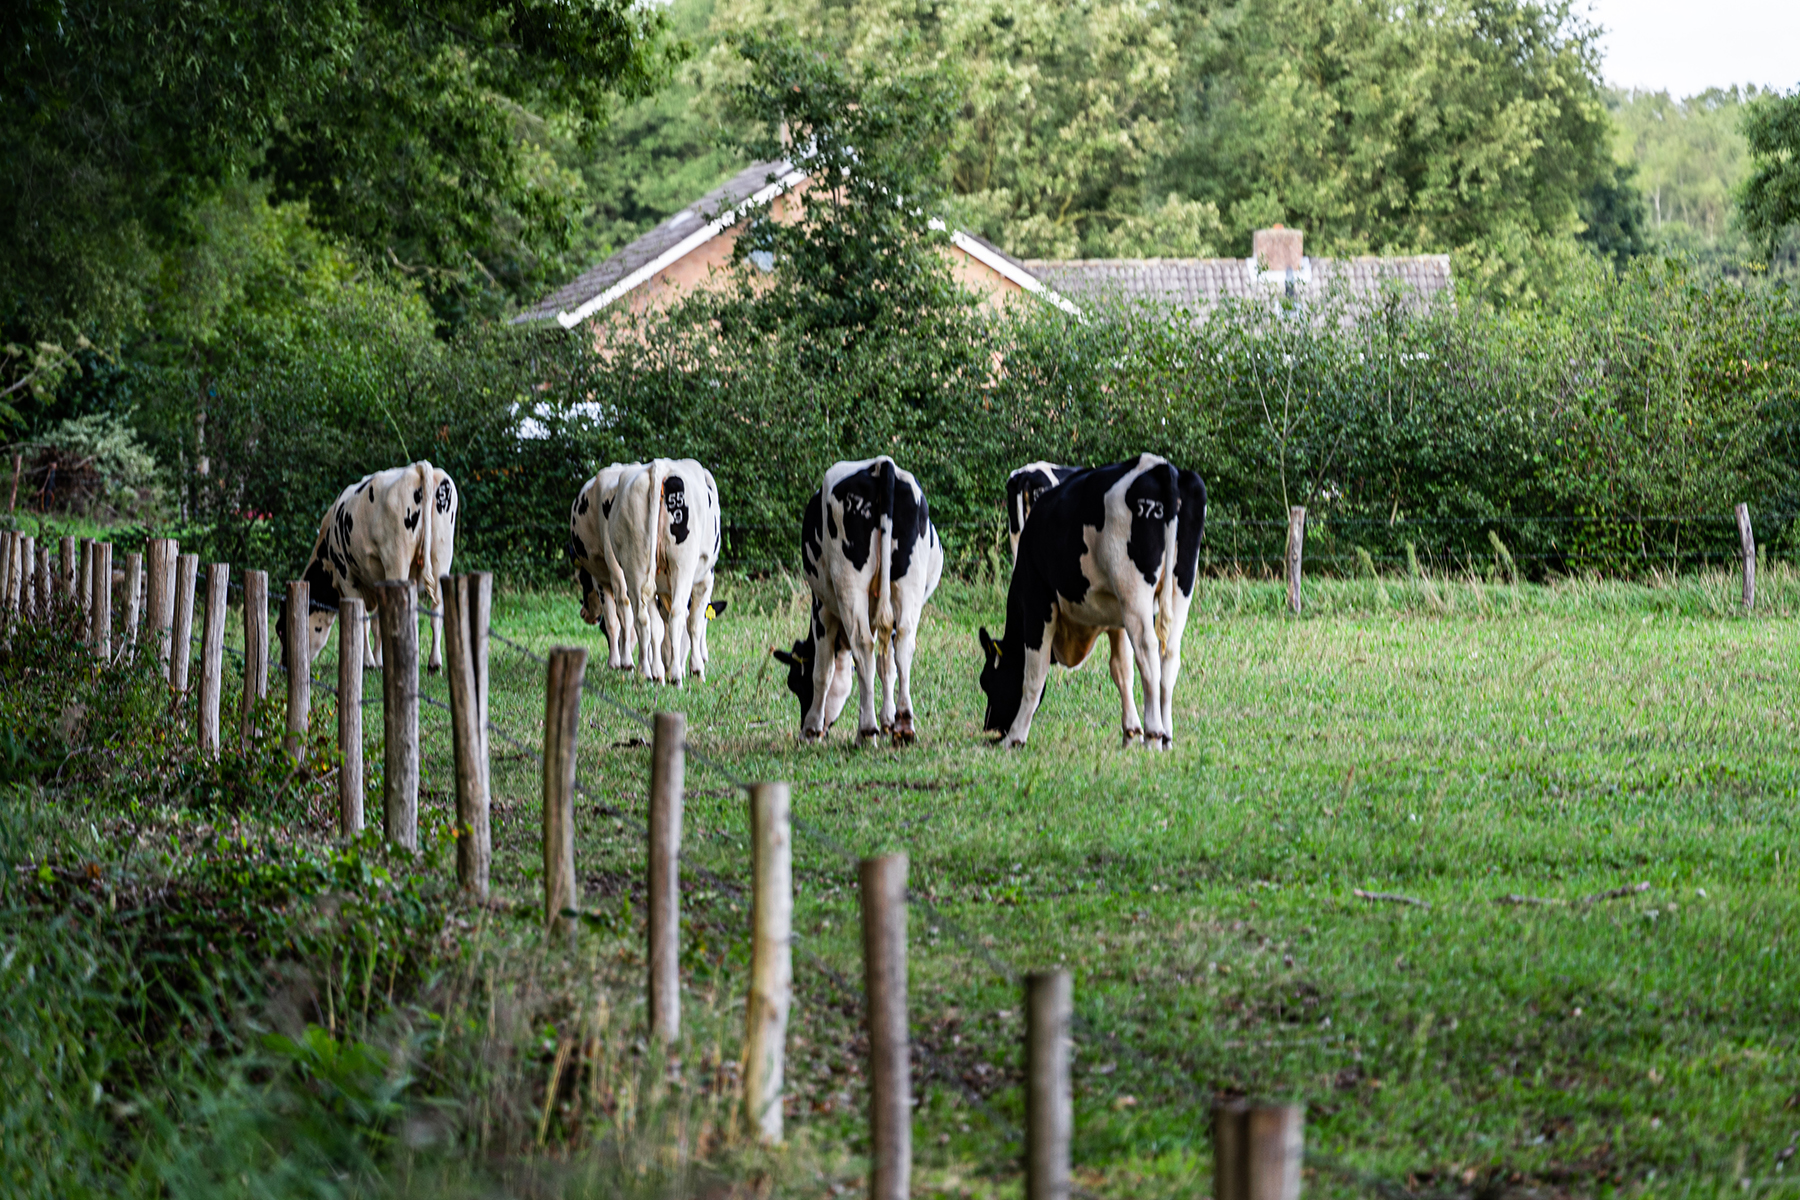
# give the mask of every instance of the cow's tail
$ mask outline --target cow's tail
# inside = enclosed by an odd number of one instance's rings
[[[1163,541],[1162,566],[1155,593],[1157,608],[1155,622],[1159,645],[1166,650],[1174,632],[1176,599],[1178,590],[1180,481],[1178,470],[1170,463],[1165,462],[1157,468],[1165,480],[1165,511],[1167,515]]]
[[[412,561],[413,571],[424,591],[435,594],[437,581],[434,576],[435,564],[433,560],[433,526],[435,514],[435,470],[429,461],[421,460],[411,465],[417,488],[421,497],[420,516],[416,532],[417,542]]]
[[[892,597],[892,564],[895,535],[894,522],[895,512],[894,497],[898,469],[891,459],[883,458],[881,466],[881,475],[878,483],[880,504],[878,515],[878,555],[877,574],[878,592],[873,620],[876,645],[885,650],[893,634],[895,619]]]
[[[654,458],[648,466],[649,482],[645,528],[644,560],[652,582],[653,591],[657,565],[656,557],[662,519],[663,491],[670,463],[665,458]]]

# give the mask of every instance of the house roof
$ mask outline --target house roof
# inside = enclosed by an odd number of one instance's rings
[[[555,319],[568,329],[743,219],[741,209],[764,202],[802,180],[805,176],[786,161],[753,163],[690,205],[678,211],[615,254],[592,267],[514,318],[514,324]]]
[[[1288,293],[1303,298],[1321,298],[1339,291],[1355,306],[1383,299],[1388,289],[1398,286],[1407,305],[1419,308],[1451,287],[1450,263],[1447,254],[1395,257],[1308,258],[1293,272],[1259,269],[1254,258],[1026,260],[1023,265],[1040,280],[1064,295],[1079,300],[1117,299],[1148,302],[1203,311],[1227,299],[1251,300]]]

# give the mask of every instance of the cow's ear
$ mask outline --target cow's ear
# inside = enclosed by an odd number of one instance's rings
[[[990,661],[997,658],[999,653],[997,644],[991,637],[985,626],[979,627],[978,634],[981,646]]]
[[[728,602],[723,600],[717,600],[709,603],[706,610],[706,614],[707,619],[714,619],[721,615],[725,612]]]
[[[771,650],[772,657],[781,662],[785,665],[792,666],[798,665],[798,660],[789,652],[778,649]]]

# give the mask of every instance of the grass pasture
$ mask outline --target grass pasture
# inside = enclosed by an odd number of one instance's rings
[[[942,1078],[957,1074],[1006,1122],[1019,1122],[1019,994],[967,941],[1017,969],[1064,962],[1075,972],[1078,1180],[1099,1195],[1195,1195],[1210,1178],[1205,1104],[1225,1092],[1305,1101],[1313,1189],[1364,1192],[1368,1176],[1425,1191],[1497,1194],[1514,1184],[1566,1192],[1785,1189],[1800,1122],[1795,879],[1796,715],[1792,677],[1800,580],[1779,571],[1762,586],[1774,616],[1734,616],[1735,579],[1719,576],[1644,586],[1570,583],[1513,590],[1471,580],[1326,582],[1309,586],[1309,615],[1286,618],[1273,584],[1209,580],[1188,627],[1174,752],[1162,756],[1118,748],[1116,700],[1102,662],[1054,676],[1027,749],[1002,754],[981,738],[975,627],[1001,610],[995,587],[948,583],[929,611],[917,660],[918,746],[894,748],[797,744],[798,709],[767,651],[801,628],[801,598],[786,586],[731,581],[729,613],[711,626],[711,678],[676,692],[605,671],[603,642],[579,622],[573,595],[501,594],[495,631],[537,649],[578,642],[594,648],[588,679],[624,705],[685,710],[693,743],[744,779],[791,779],[795,817],[855,854],[906,850],[913,889],[934,907],[912,911],[911,1015],[931,1063],[917,1065],[916,1178],[926,1194],[1007,1194],[1019,1186],[1007,1129]],[[790,1129],[826,1163],[798,1191],[854,1185],[864,1113],[855,1012],[812,956],[854,981],[860,970],[854,867],[817,840],[796,836],[796,994],[790,1041]],[[628,968],[641,951],[642,816],[649,758],[640,727],[589,689],[581,732],[578,879],[596,919],[590,950]],[[733,1038],[747,955],[742,898],[718,882],[748,880],[744,802],[726,778],[690,759],[686,828],[687,983],[696,1038]],[[526,903],[539,896],[538,772],[530,758],[494,739],[495,889]],[[494,723],[535,743],[543,715],[542,668],[497,643],[492,657]],[[450,785],[446,712],[424,708],[426,803],[444,809]],[[641,1028],[641,995],[612,998],[621,1029]],[[1644,881],[1648,891],[1584,901]],[[1357,889],[1418,901],[1361,900]]]

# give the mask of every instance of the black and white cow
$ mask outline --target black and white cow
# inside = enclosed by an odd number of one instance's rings
[[[630,670],[637,639],[632,611],[626,598],[614,589],[612,573],[604,548],[605,518],[613,505],[618,484],[623,475],[641,468],[642,464],[612,464],[599,472],[583,486],[571,508],[568,554],[574,564],[582,595],[581,616],[589,625],[602,623],[609,644],[608,665],[615,669]]]
[[[821,488],[809,501],[802,520],[803,568],[813,596],[809,637],[796,642],[792,651],[772,652],[790,667],[789,686],[802,705],[802,736],[807,740],[823,739],[846,701],[852,674],[859,686],[859,738],[871,738],[886,731],[899,743],[916,738],[910,680],[920,616],[942,575],[943,546],[930,520],[928,503],[915,478],[885,456],[857,462],[839,462],[826,472]],[[883,687],[879,714],[873,694],[877,670]]]
[[[657,459],[625,469],[617,481],[610,508],[603,508],[601,543],[615,596],[623,598],[636,622],[639,672],[647,679],[664,679],[679,686],[690,668],[703,679],[708,656],[704,622],[722,607],[711,602],[713,573],[722,545],[722,522],[717,487],[711,473],[694,460]]]
[[[1009,475],[1007,486],[1007,503],[1010,545],[1013,559],[1017,560],[1019,539],[1031,511],[1042,494],[1081,468],[1039,461],[1018,468]]]
[[[450,573],[458,508],[458,491],[448,474],[425,460],[368,475],[345,490],[324,514],[313,553],[301,578],[309,584],[312,607],[308,622],[307,664],[321,651],[334,621],[340,596],[364,599],[371,617],[378,610],[376,584],[405,578],[417,584],[425,607],[441,613],[440,578]],[[440,670],[441,614],[430,617],[431,641],[427,670]],[[371,619],[364,649],[364,666],[378,665],[381,646]],[[286,619],[277,619],[277,631],[287,661]]]
[[[1023,746],[1053,662],[1072,668],[1085,662],[1101,632],[1118,629],[1125,635],[1114,644],[1112,676],[1121,693],[1123,740],[1167,749],[1172,740],[1172,696],[1181,663],[1181,645],[1196,579],[1206,506],[1205,485],[1196,473],[1179,470],[1160,457],[1144,454],[1129,462],[1077,471],[1040,497],[1023,531],[1008,593],[1006,630],[997,641],[983,627],[978,634],[986,659],[979,683],[988,699],[984,727],[1001,735],[1002,745]],[[1144,720],[1140,727],[1130,691],[1133,659],[1143,680]]]

